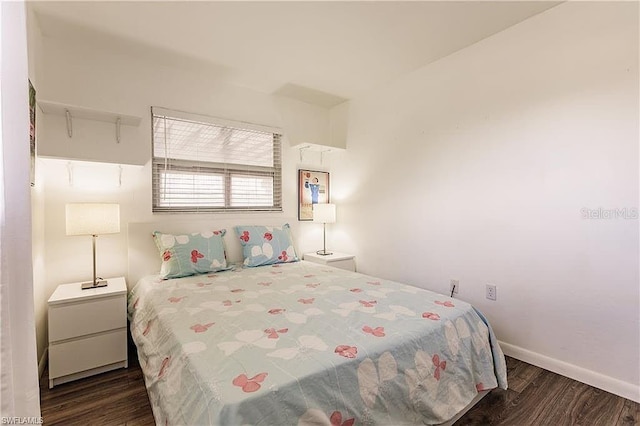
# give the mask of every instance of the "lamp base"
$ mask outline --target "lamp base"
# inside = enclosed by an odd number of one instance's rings
[[[320,250],[316,252],[316,254],[324,256],[331,255],[334,253],[330,252],[329,252],[325,250]]]
[[[96,282],[86,282],[81,284],[81,288],[82,290],[96,288],[102,287],[106,287],[108,284],[106,280],[99,279],[101,280],[96,280]]]

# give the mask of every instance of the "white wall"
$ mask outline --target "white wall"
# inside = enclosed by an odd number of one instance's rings
[[[567,3],[404,77],[365,97],[352,101],[338,112],[350,115],[339,130],[348,132],[346,153],[331,154],[322,166],[310,152],[304,155],[303,167],[332,171],[332,200],[338,204],[338,222],[329,229],[328,243],[334,250],[354,252],[361,271],[445,292],[450,278],[460,279],[460,298],[474,303],[488,315],[506,349],[535,363],[629,396],[640,383],[638,368],[638,220],[581,220],[581,208],[638,207],[638,12],[636,4]],[[46,297],[62,282],[86,279],[90,273],[90,242],[80,237],[64,237],[64,203],[79,201],[112,201],[122,203],[122,222],[169,220],[169,216],[151,215],[149,105],[153,105],[275,126],[283,123],[271,96],[223,83],[208,69],[197,70],[177,62],[171,67],[140,57],[130,57],[44,38],[44,82],[39,82],[38,98],[143,117],[140,126],[112,162],[129,152],[142,166],[124,166],[121,187],[84,190],[68,186],[67,161],[43,160],[44,190]],[[126,271],[125,234],[98,238],[98,268],[102,275],[123,275]],[[275,216],[289,220],[296,219],[296,170],[301,162],[298,151],[284,149],[284,213]],[[296,240],[303,251],[316,249],[321,242],[321,227],[304,223]],[[104,141],[84,138],[73,140],[77,158],[94,158]],[[68,152],[65,134],[47,132],[40,142],[55,152]],[[207,215],[213,221],[258,221],[261,215]],[[487,281],[498,285],[498,302],[483,299]],[[110,171],[107,164],[94,167]]]
[[[460,279],[460,298],[473,303],[488,316],[508,353],[637,400],[640,371],[638,219],[584,220],[581,215],[582,208],[638,208],[638,139],[639,119],[638,50],[638,3],[567,2],[398,80],[369,95],[351,102],[347,153],[333,165],[333,194],[342,211],[336,231],[349,231],[339,242],[341,250],[356,252],[360,271],[447,293],[450,279]],[[484,298],[486,283],[498,285],[495,303]]]
[[[27,35],[25,5],[22,1],[0,3],[0,177],[0,300],[0,418],[7,419],[15,416],[23,418],[38,418],[40,411],[39,391],[37,369],[31,239],[31,203],[29,187],[30,161],[29,144],[28,81]]]
[[[329,123],[330,125],[329,109],[324,107],[315,105],[285,97],[276,97],[275,100],[282,119],[282,126],[287,129],[287,136],[292,147],[302,144],[320,144],[330,142]],[[305,120],[300,120],[300,117],[305,117]]]
[[[47,315],[46,302],[49,296],[46,291],[44,258],[45,248],[44,186],[42,170],[42,164],[36,159],[35,184],[31,189],[32,236],[33,286],[36,329],[40,331],[46,329],[46,319]],[[35,14],[28,4],[26,9],[27,25],[28,59],[29,76],[30,80],[36,90],[36,97],[39,98],[39,89],[42,78],[42,38]],[[37,351],[41,375],[44,370],[46,360],[43,356],[47,344],[45,332],[37,332]],[[36,108],[36,141],[40,140],[43,134],[44,121],[40,109]],[[36,143],[36,151],[38,147]]]
[[[105,277],[127,275],[127,250],[126,223],[131,222],[182,220],[211,220],[212,226],[224,226],[231,232],[230,226],[237,224],[260,224],[266,218],[291,222],[297,220],[297,167],[328,170],[329,164],[320,165],[318,156],[308,152],[301,160],[298,150],[291,149],[285,134],[283,145],[283,212],[266,214],[250,213],[238,214],[184,215],[151,214],[151,139],[150,106],[155,105],[178,110],[277,127],[281,126],[280,113],[272,96],[225,83],[208,69],[198,69],[176,62],[175,66],[167,66],[142,57],[135,57],[108,51],[98,51],[80,41],[76,43],[43,37],[43,82],[39,84],[38,99],[142,117],[140,127],[128,128],[120,145],[116,144],[113,133],[104,129],[105,123],[91,123],[86,120],[74,120],[74,135],[71,140],[67,137],[63,116],[44,115],[44,132],[39,135],[40,155],[59,156],[75,159],[101,160],[113,164],[72,161],[56,158],[40,158],[44,201],[37,209],[43,209],[45,253],[42,265],[45,271],[45,295],[47,299],[58,284],[85,280],[91,277],[91,243],[89,237],[67,237],[65,233],[64,204],[71,202],[116,202],[121,204],[122,233],[100,236],[97,243],[97,273]],[[319,249],[322,243],[322,227],[316,224],[301,223],[295,240],[300,252]],[[74,187],[69,184],[69,163],[73,167]],[[46,331],[40,324],[37,335],[46,337]],[[122,162],[122,184],[119,186],[119,166]],[[92,129],[99,129],[97,138],[92,135]]]

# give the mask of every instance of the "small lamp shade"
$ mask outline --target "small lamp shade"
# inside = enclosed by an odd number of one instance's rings
[[[313,222],[324,223],[336,223],[336,204],[313,204]]]
[[[93,203],[75,203],[66,205],[66,235],[90,235],[111,234],[120,232],[120,213],[119,204]]]

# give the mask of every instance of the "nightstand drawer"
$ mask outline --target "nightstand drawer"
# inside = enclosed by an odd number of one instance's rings
[[[327,255],[321,255],[317,253],[306,253],[303,260],[312,262],[342,269],[354,272],[356,271],[355,256],[353,255],[341,253],[334,253]]]
[[[119,328],[126,328],[126,296],[122,295],[89,300],[80,303],[58,304],[49,307],[49,340],[53,342]]]
[[[105,333],[77,340],[54,344],[50,344],[49,349],[49,375],[51,379],[91,369],[98,367],[127,360],[127,332],[125,328],[119,330],[115,330]]]
[[[350,271],[355,272],[355,263],[354,259],[346,259],[342,260],[338,260],[326,263],[329,267],[330,266]]]

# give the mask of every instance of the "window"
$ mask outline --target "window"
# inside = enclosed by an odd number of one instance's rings
[[[281,180],[281,134],[274,129],[252,124],[222,120],[152,107],[153,133],[153,156],[152,163],[153,212],[205,212],[228,211],[282,211]]]

